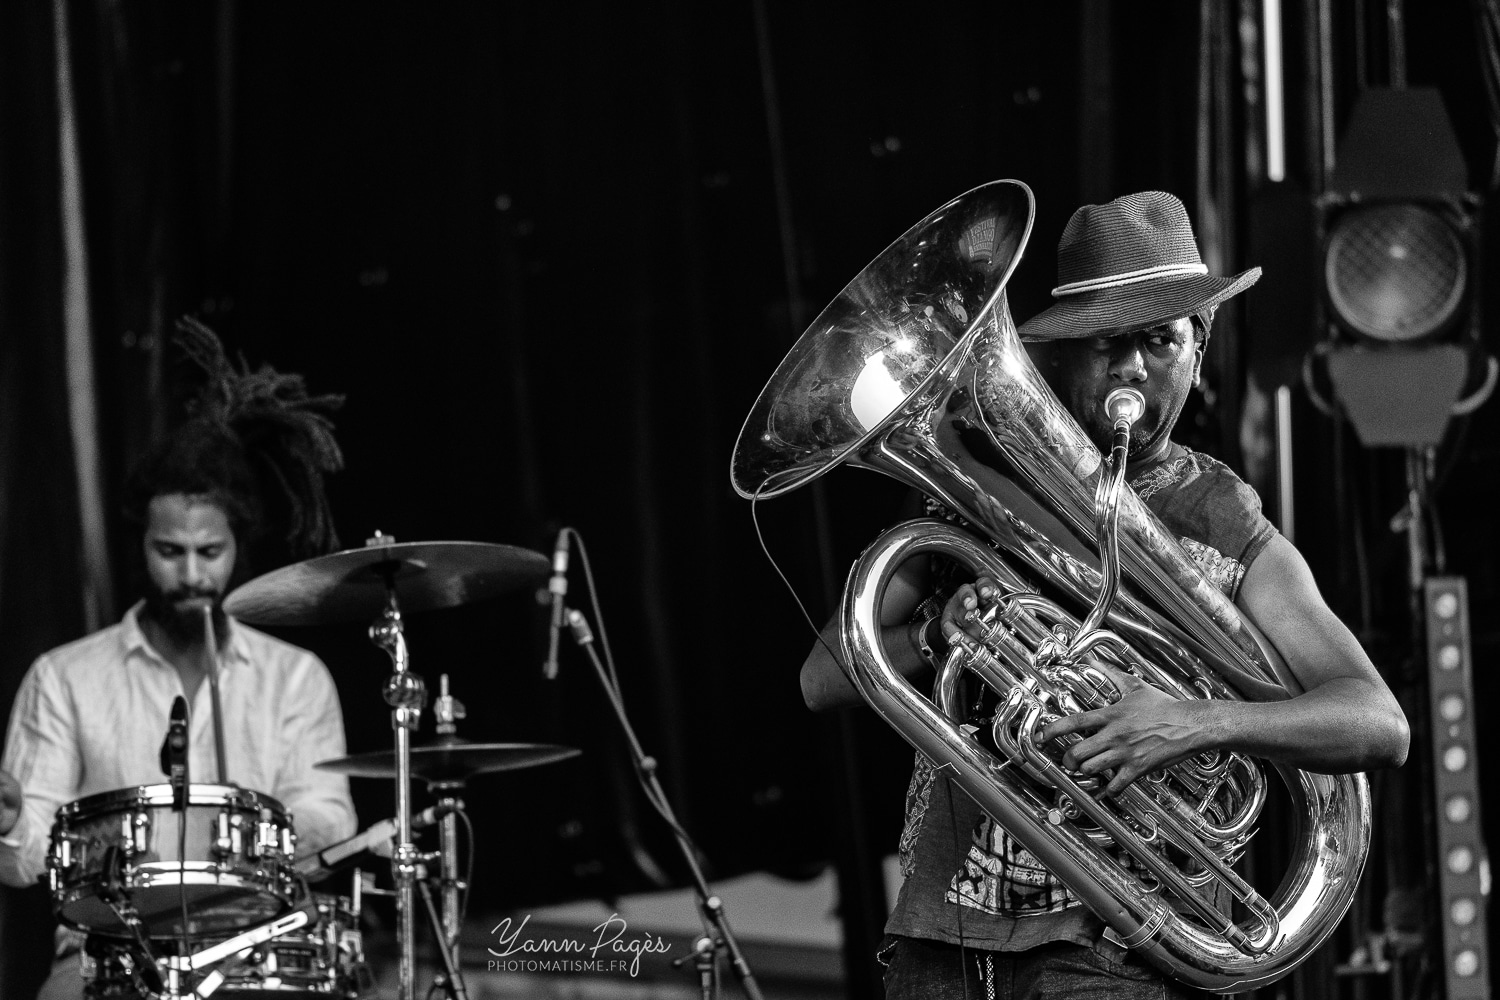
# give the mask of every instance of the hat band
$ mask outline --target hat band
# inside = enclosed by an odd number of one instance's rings
[[[1208,275],[1208,269],[1206,265],[1199,263],[1187,265],[1162,265],[1110,276],[1065,284],[1053,289],[1051,294],[1055,297],[1062,297],[1097,290],[1131,285],[1156,278],[1187,275]]]

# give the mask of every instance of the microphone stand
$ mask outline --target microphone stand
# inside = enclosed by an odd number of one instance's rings
[[[700,917],[704,923],[704,937],[694,943],[695,967],[699,973],[703,1000],[713,1000],[717,993],[717,956],[720,949],[727,950],[731,967],[750,1000],[763,1000],[759,987],[730,928],[723,901],[711,891],[697,859],[697,850],[690,837],[678,822],[656,774],[657,761],[645,753],[631,724],[619,693],[593,645],[594,636],[586,618],[579,610],[569,608],[565,616],[575,642],[588,655],[628,743],[639,775],[653,804],[672,830],[690,872],[698,898]]]

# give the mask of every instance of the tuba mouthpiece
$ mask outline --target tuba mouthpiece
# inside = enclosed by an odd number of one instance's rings
[[[1145,405],[1144,397],[1139,391],[1132,388],[1121,387],[1114,390],[1105,398],[1105,409],[1111,421],[1116,428],[1129,428],[1143,416]]]

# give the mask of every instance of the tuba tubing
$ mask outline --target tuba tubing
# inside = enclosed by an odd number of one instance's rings
[[[1119,940],[1175,979],[1212,992],[1237,992],[1267,985],[1290,973],[1327,938],[1347,910],[1363,867],[1371,822],[1368,790],[1362,775],[1324,775],[1278,766],[1297,821],[1296,854],[1270,905],[1276,916],[1271,938],[1255,942],[1226,924],[1214,931],[1187,920],[1118,863],[1111,854],[1070,823],[1052,824],[1048,817],[1050,806],[1028,787],[1003,776],[1011,768],[955,723],[893,668],[882,647],[879,614],[886,584],[899,567],[910,558],[936,554],[997,578],[1008,569],[997,554],[966,530],[945,522],[922,519],[894,526],[877,538],[853,566],[842,604],[844,667],[860,695],[884,720],[1040,860],[1109,926]]]

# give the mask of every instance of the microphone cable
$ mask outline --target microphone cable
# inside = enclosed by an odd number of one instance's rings
[[[829,653],[847,677],[848,671],[839,654],[827,641],[799,595],[772,554],[765,539],[758,517],[757,506],[761,498],[761,492],[767,483],[762,483],[751,500],[750,510],[752,522],[760,548],[773,569],[782,582],[818,641]],[[838,613],[836,608],[833,613]]]

